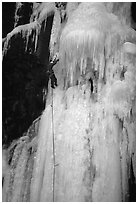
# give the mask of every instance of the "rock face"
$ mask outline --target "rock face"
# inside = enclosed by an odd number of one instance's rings
[[[60,56],[59,64],[55,66],[55,71],[58,81],[58,87],[53,90],[49,87],[49,91],[45,110],[42,115],[37,136],[34,142],[27,141],[20,141],[15,149],[12,159],[10,172],[5,179],[3,190],[3,201],[51,201],[62,202],[111,201],[129,201],[129,180],[131,176],[131,159],[135,176],[135,157],[136,153],[135,148],[136,135],[135,128],[135,102],[136,98],[135,89],[135,45],[130,42],[134,42],[134,33],[126,26],[121,24],[115,15],[107,13],[106,9],[102,3],[81,3],[75,11],[71,14],[65,27],[61,35],[59,52]],[[30,145],[37,148],[30,152]]]

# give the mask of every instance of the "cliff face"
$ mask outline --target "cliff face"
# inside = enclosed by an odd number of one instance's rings
[[[103,4],[99,3],[81,3],[75,11],[71,14],[65,27],[62,32],[59,44],[59,52],[60,58],[59,62],[54,68],[58,83],[58,87],[52,90],[50,86],[45,110],[42,115],[39,126],[39,130],[34,143],[30,142],[30,140],[20,141],[15,149],[11,165],[11,173],[7,175],[3,189],[3,201],[55,201],[60,202],[103,201],[128,201],[130,196],[129,181],[131,178],[131,171],[132,165],[135,176],[135,142],[136,138],[135,125],[135,102],[136,98],[135,89],[135,45],[130,42],[134,42],[135,36],[134,31],[125,25],[121,24],[117,17],[107,12]],[[33,152],[28,152],[28,144],[36,148]]]

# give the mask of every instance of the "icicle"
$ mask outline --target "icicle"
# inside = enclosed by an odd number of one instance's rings
[[[50,52],[51,56],[53,56],[55,51],[56,53],[58,48],[57,45],[58,47],[59,34],[61,27],[61,20],[59,11],[56,9],[55,12],[53,23],[51,34],[50,43]]]
[[[26,39],[25,51],[27,51],[29,39],[30,35],[29,32],[27,32]]]
[[[87,64],[87,58],[84,58],[83,67],[83,74],[85,75],[86,74]]]
[[[97,59],[95,57],[94,62],[94,70],[99,72],[99,63]]]
[[[109,59],[109,58],[111,55],[111,42],[112,38],[111,40],[111,35],[110,31],[109,31],[106,37],[105,42],[105,58],[108,59]]]
[[[82,76],[83,72],[83,58],[81,58],[80,61],[80,73]]]
[[[36,50],[38,41],[39,31],[40,30],[36,29],[35,40],[35,52]]]
[[[73,71],[74,68],[73,63],[72,63],[69,68],[69,82],[71,86],[73,85],[74,73],[73,74],[74,70]]]
[[[27,33],[28,35],[28,29],[26,30],[25,29],[21,30],[22,39],[23,38],[27,37],[26,36]]]
[[[32,38],[32,42],[35,42],[35,32],[34,30]]]
[[[27,24],[19,26],[15,28],[6,36],[6,40],[4,41],[3,52],[3,56],[7,53],[7,49],[8,50],[10,45],[10,41],[12,37],[17,35],[17,34],[21,33],[21,34],[23,38],[27,38],[27,42],[29,40],[29,36],[33,33],[31,32],[36,29],[37,31],[38,29],[37,34],[38,35],[41,26],[40,26],[39,22],[36,21],[28,24]]]
[[[107,17],[105,12],[105,21],[103,21],[103,26],[102,24],[103,16],[101,16],[100,17],[101,13],[98,13],[97,4],[85,4],[81,3],[77,10],[75,10],[62,33],[61,40],[60,38],[61,53],[66,52],[66,56],[67,58],[69,56],[71,60],[85,58],[85,56],[89,56],[91,59],[93,54],[94,55],[96,59],[98,54],[98,53],[102,52],[104,44],[104,40],[105,36],[104,33],[107,26],[108,28],[111,22]],[[89,11],[90,8],[93,8],[92,12],[88,15],[92,14],[90,19],[90,15],[87,19],[86,17],[88,11],[88,14],[91,10]],[[99,16],[99,19],[95,18],[95,13],[97,12]],[[84,16],[83,9],[87,9],[87,13],[85,10],[85,14]],[[94,24],[96,20],[97,24]],[[64,58],[65,55],[63,54],[62,54]],[[76,18],[78,19],[76,22]],[[93,19],[93,21],[90,20]],[[98,20],[100,21],[99,23]]]
[[[105,57],[103,52],[102,54],[100,54],[99,62],[100,60],[99,65],[99,78],[100,80],[104,78],[105,64]]]
[[[120,53],[120,66],[121,72],[123,72],[124,64],[124,57],[123,48],[121,46]],[[120,75],[121,77],[121,74]]]
[[[6,55],[8,50],[10,47],[10,42],[11,36],[8,34],[5,41],[4,42],[3,50],[2,53],[3,58],[5,54]]]
[[[85,75],[86,71],[86,67],[87,69],[86,65],[87,61],[85,58],[81,58],[80,61],[80,75]]]
[[[36,51],[38,43],[38,39],[41,28],[40,24],[36,29],[35,42],[35,51]]]
[[[32,33],[32,29],[22,32],[22,37],[25,38],[26,42],[25,49],[25,51],[27,51],[29,40],[30,37]]]

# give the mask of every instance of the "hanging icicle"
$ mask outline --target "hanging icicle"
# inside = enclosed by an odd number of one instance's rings
[[[34,43],[35,47],[35,51],[36,51],[38,39],[38,36],[40,32],[41,26],[44,20],[46,24],[46,21],[47,17],[55,13],[55,7],[54,3],[42,3],[33,8],[34,10],[34,11],[30,19],[30,23],[24,25],[20,25],[14,28],[6,37],[3,42],[3,53],[2,51],[3,56],[6,54],[8,49],[9,49],[12,37],[17,35],[20,34],[21,34],[22,37],[25,38],[26,42],[25,50],[27,50],[28,42],[29,44],[30,36],[31,36],[33,31],[35,31],[35,39]],[[17,11],[23,5],[19,3],[18,5],[17,3]],[[17,22],[16,23],[17,25]]]
[[[103,78],[105,59],[103,59],[109,57],[113,53],[113,49],[117,49],[123,41],[120,41],[121,36],[124,34],[120,24],[116,16],[107,13],[106,9],[102,3],[81,3],[78,7],[72,14],[69,19],[61,35],[60,42],[60,48],[61,58],[63,62],[63,66],[67,69],[71,67],[70,66],[75,59],[79,65],[80,69],[80,75],[85,72],[86,66],[82,65],[82,62],[88,58],[92,60],[95,65],[95,70],[100,68],[99,73],[99,77]],[[71,74],[71,70],[66,72]],[[113,41],[116,46],[112,45]],[[72,70],[73,73],[76,73],[76,71]],[[104,53],[104,49],[106,49],[106,53]],[[67,62],[69,63],[66,68]]]
[[[59,34],[61,27],[61,19],[59,10],[56,9],[55,12],[53,23],[51,34],[50,43],[50,55],[51,57],[55,55],[56,52],[58,52],[59,40]]]
[[[7,52],[7,51],[9,48],[12,37],[18,34],[21,34],[23,38],[25,38],[27,41],[28,44],[29,38],[30,34],[31,36],[32,30],[36,30],[36,29],[40,30],[40,25],[39,23],[35,21],[36,22],[28,23],[30,24],[21,25],[17,27],[16,27],[9,33],[8,34],[6,37],[6,39],[4,43],[3,50],[3,57]]]

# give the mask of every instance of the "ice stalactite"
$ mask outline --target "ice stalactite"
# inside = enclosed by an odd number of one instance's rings
[[[30,36],[31,36],[33,40],[34,38],[35,50],[36,51],[38,41],[38,37],[41,29],[42,24],[45,20],[45,25],[46,23],[47,17],[54,13],[56,9],[54,3],[48,3],[44,2],[46,3],[39,3],[41,4],[36,6],[38,7],[34,7],[33,13],[32,14],[30,18],[30,23],[24,25],[20,25],[16,27],[9,33],[8,33],[6,37],[3,41],[3,53],[2,51],[3,56],[5,55],[10,47],[12,37],[16,36],[19,34],[21,34],[21,37],[25,39],[26,43],[25,51],[26,50],[27,50],[29,39],[30,41]],[[17,3],[17,5],[16,12],[22,5],[21,3]],[[17,23],[18,19],[15,19],[15,26]],[[34,4],[36,4],[35,2]],[[33,38],[32,36],[33,34]]]
[[[28,44],[29,38],[33,31],[34,30],[36,30],[37,31],[36,34],[35,39],[37,39],[37,35],[40,33],[38,31],[40,31],[40,27],[41,27],[39,23],[39,22],[36,21],[25,25],[21,25],[17,27],[16,27],[9,33],[8,34],[6,37],[5,41],[4,39],[3,52],[3,56],[5,55],[10,47],[10,45],[12,37],[18,34],[21,34],[22,37],[25,38],[26,42],[26,47]]]
[[[135,93],[135,57],[134,32],[129,29],[126,25],[121,24],[118,18],[112,14],[107,12],[106,8],[103,3],[81,3],[69,16],[68,20],[61,34],[59,48],[59,62],[55,67],[55,72],[58,82],[58,87],[52,90],[49,85],[46,107],[42,115],[38,133],[37,140],[34,140],[37,145],[37,151],[32,155],[33,165],[30,167],[31,175],[24,180],[29,183],[26,188],[29,192],[26,201],[44,201],[69,202],[116,201],[129,201],[130,195],[129,179],[131,179],[131,159],[135,173],[135,142],[136,138],[135,125],[135,102],[136,98]],[[16,195],[12,198],[18,200],[19,190],[22,195],[21,186],[25,186],[23,178],[19,184],[16,178],[23,174],[30,161],[26,162],[31,155],[26,156],[26,147],[25,144],[22,148],[16,167],[14,183],[19,185],[18,191],[7,189],[6,195],[12,191]],[[24,166],[20,172],[21,162]],[[53,150],[55,153],[55,162],[53,156]],[[54,151],[53,148],[53,138],[54,140]],[[9,199],[4,197],[6,201]]]
[[[67,71],[63,70],[67,75],[68,79],[72,85],[76,85],[76,76],[78,77],[76,68],[80,67],[80,75],[84,74],[84,76],[86,72],[92,72],[92,69],[98,71],[100,75],[98,77],[103,78],[105,63],[106,58],[108,58],[114,50],[118,49],[119,45],[120,39],[123,36],[122,42],[125,36],[121,35],[124,33],[122,29],[119,21],[116,17],[111,14],[108,14],[103,4],[96,4],[82,3],[73,13],[69,19],[66,27],[63,31],[61,36],[60,47],[61,58],[63,62],[62,67],[66,67]],[[88,59],[93,64],[93,68],[87,66]]]
[[[61,19],[59,11],[55,11],[55,13],[53,23],[51,34],[50,43],[50,55],[51,57],[54,56],[55,53],[58,52],[59,48],[59,34],[61,27]]]

